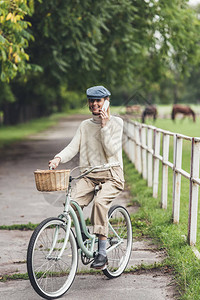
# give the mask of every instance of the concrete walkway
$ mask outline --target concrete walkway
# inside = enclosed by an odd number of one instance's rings
[[[74,116],[61,120],[58,125],[42,133],[35,135],[24,141],[13,145],[0,153],[3,158],[0,168],[0,225],[25,224],[29,222],[34,223],[38,223],[45,218],[52,216],[57,216],[62,210],[62,203],[65,196],[64,192],[58,193],[41,193],[36,190],[35,185],[33,172],[37,169],[48,169],[48,161],[66,145],[67,145],[76,132],[77,127],[85,116]],[[77,275],[74,283],[68,293],[61,299],[114,299],[116,300],[121,299],[154,300],[175,299],[176,290],[173,282],[173,278],[167,273],[156,269],[152,271],[142,271],[131,274],[123,274],[118,278],[114,280],[109,280],[102,275],[101,272],[97,275]],[[6,274],[26,273],[26,255],[27,247],[32,231],[9,230],[0,230],[0,277]],[[128,267],[144,264],[154,264],[162,261],[164,257],[164,252],[158,250],[151,240],[144,240],[142,241],[134,241],[131,258]],[[33,290],[28,280],[16,280],[14,281],[0,282],[0,300],[10,300],[21,299],[32,300],[41,299]],[[124,191],[114,202],[127,206],[129,202],[129,191]],[[78,165],[78,157],[75,157],[72,161],[58,168],[73,168]],[[86,217],[90,216],[90,205],[84,212]],[[80,260],[79,265],[79,270],[90,268],[83,266]],[[132,214],[137,208],[128,208]],[[52,204],[56,198],[56,203]]]

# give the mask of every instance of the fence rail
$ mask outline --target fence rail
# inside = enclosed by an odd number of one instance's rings
[[[124,149],[129,158],[135,166],[137,170],[147,182],[148,186],[153,188],[153,197],[158,198],[159,176],[159,164],[162,164],[161,208],[167,209],[168,195],[168,170],[170,167],[173,171],[173,201],[172,218],[174,223],[179,223],[180,208],[181,178],[183,176],[189,180],[190,187],[189,192],[189,204],[188,227],[188,241],[191,246],[196,245],[197,227],[198,195],[200,182],[199,173],[200,145],[200,138],[189,137],[181,134],[169,132],[156,127],[132,121],[128,119],[124,119]],[[185,140],[189,141],[191,145],[190,173],[182,169],[182,157],[183,141]],[[169,153],[170,137],[173,137],[173,162],[169,162]],[[162,138],[162,154],[161,151],[161,136]]]

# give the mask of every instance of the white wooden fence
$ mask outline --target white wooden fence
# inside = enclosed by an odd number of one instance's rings
[[[158,198],[159,172],[159,164],[161,161],[162,167],[162,179],[161,206],[163,209],[167,209],[168,195],[168,168],[173,169],[173,202],[172,217],[174,223],[179,223],[180,205],[181,181],[181,177],[183,176],[189,180],[190,185],[189,196],[188,231],[188,241],[191,246],[196,245],[197,227],[198,199],[198,194],[200,182],[199,173],[200,143],[200,138],[189,137],[187,136],[167,131],[151,126],[131,121],[128,119],[124,119],[124,149],[129,158],[135,166],[138,172],[141,173],[143,178],[147,180],[148,186],[153,188],[153,197]],[[190,173],[189,173],[182,169],[182,147],[184,139],[191,143],[191,150]],[[169,146],[170,136],[173,140],[173,162],[169,162]],[[162,136],[162,154],[160,145],[161,138]]]

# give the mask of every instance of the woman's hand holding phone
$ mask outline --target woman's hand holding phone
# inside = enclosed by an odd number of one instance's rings
[[[109,107],[110,102],[107,100],[105,100],[102,108],[103,111],[107,112],[107,111]]]
[[[105,127],[109,119],[109,117],[107,113],[107,111],[109,107],[110,102],[107,100],[105,100],[101,110],[100,111],[100,116],[102,121],[101,125],[103,129],[104,125]]]

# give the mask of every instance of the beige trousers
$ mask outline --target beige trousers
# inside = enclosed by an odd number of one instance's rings
[[[75,201],[83,208],[93,201],[93,205],[91,217],[91,221],[94,227],[92,232],[108,237],[108,211],[113,201],[119,194],[123,190],[124,186],[124,181],[123,170],[119,167],[114,167],[109,170],[97,172],[93,172],[78,181],[75,188],[73,189],[72,196]],[[94,192],[95,186],[101,184],[101,188],[95,196]]]

